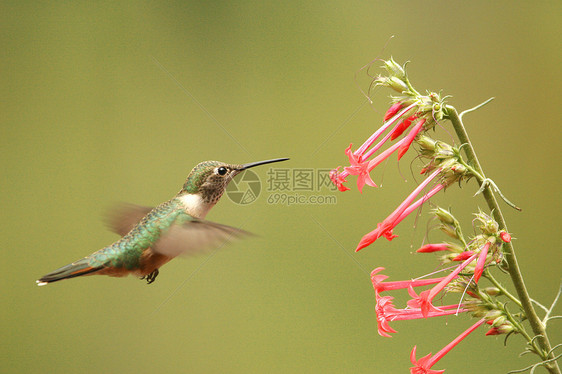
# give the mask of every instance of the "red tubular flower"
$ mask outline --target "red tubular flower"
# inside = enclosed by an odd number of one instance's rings
[[[358,245],[355,251],[356,252],[371,244],[383,235],[389,241],[398,236],[392,233],[394,226],[386,220],[381,223],[377,223],[377,228],[369,233],[363,236]]]
[[[393,140],[400,136],[411,124],[414,119],[418,118],[414,115],[413,115],[404,120],[392,131],[391,140]]]
[[[368,168],[369,163],[368,161],[362,162],[362,156],[357,156],[351,152],[352,144],[346,149],[345,153],[347,154],[351,167],[345,167],[344,170],[346,172],[350,175],[357,175],[357,186],[359,191],[362,192],[363,186],[366,184],[372,187],[377,187],[377,186],[370,176]]]
[[[369,158],[379,150],[389,139],[391,135],[393,130],[390,132],[380,141],[368,151],[364,153],[364,159],[368,159]],[[389,155],[394,151],[389,151],[387,150],[385,154]],[[370,170],[371,170],[375,167],[373,165]],[[382,159],[384,160],[386,157]],[[395,149],[397,148],[392,148]]]
[[[499,335],[502,333],[497,329],[499,328],[494,327],[490,329],[485,333],[485,336]]]
[[[474,272],[474,280],[477,284],[483,272],[484,267],[486,260],[486,259],[491,243],[487,241],[481,249],[480,252]]]
[[[344,179],[349,175],[359,175],[357,184],[362,188],[366,182],[373,187],[377,187],[368,174],[379,164],[400,147],[402,141],[399,142],[390,147],[371,161],[361,161],[367,159],[379,149],[389,137],[388,133],[381,141],[367,152],[362,155],[361,149],[352,153],[351,150],[351,145],[347,148],[345,152],[349,159],[351,166],[349,167],[345,167],[341,173],[338,172],[339,167],[331,171],[330,176],[331,179],[341,192],[350,189],[341,184],[348,181]],[[367,141],[362,147],[366,145],[370,141]],[[372,137],[376,135],[374,133]],[[371,142],[369,146],[373,143]]]
[[[421,253],[430,253],[440,251],[445,251],[449,249],[449,247],[447,243],[441,243],[439,244],[427,244],[416,250],[416,252]]]
[[[424,316],[420,310],[412,309],[399,309],[395,308],[392,301],[395,297],[387,296],[382,296],[376,291],[376,306],[375,308],[377,317],[378,331],[379,335],[386,337],[391,337],[390,333],[398,333],[388,324],[392,321],[407,320],[427,318],[437,317],[449,315],[454,315],[461,312],[466,312],[469,310],[462,308],[456,304],[449,305],[440,307],[440,310],[433,311]]]
[[[474,251],[464,251],[452,259],[452,261],[464,261],[474,255]]]
[[[342,184],[347,182],[344,175],[343,176],[343,172],[339,172],[339,166],[338,168],[331,170],[329,176],[331,180],[337,187],[339,191],[343,192],[347,190],[349,190],[350,189]]]
[[[435,296],[431,291],[434,289],[422,291],[419,295],[411,287],[408,291],[412,299],[407,302],[408,307],[419,309],[424,318],[428,318],[430,312],[432,313],[441,311],[442,310],[432,305],[432,301]]]
[[[351,165],[345,168],[341,173],[336,169],[332,170],[329,177],[341,192],[350,189],[342,185],[346,182],[347,175],[358,175],[358,180],[357,182],[359,190],[362,191],[363,186],[367,184],[372,187],[376,187],[369,174],[373,169],[401,146],[407,150],[409,144],[405,147],[405,138],[382,153],[373,160],[367,163],[367,160],[379,150],[397,131],[402,132],[410,125],[406,126],[408,119],[397,124],[398,121],[405,116],[411,114],[416,107],[416,104],[411,104],[404,108],[401,103],[396,103],[386,112],[384,124],[367,139],[355,152],[351,152],[351,145],[346,150]],[[369,149],[386,130],[396,123],[396,125],[383,139],[370,149]]]
[[[477,257],[477,254],[474,254],[457,267],[456,269],[447,276],[442,279],[439,283],[429,290],[423,291],[418,296],[411,286],[408,290],[408,294],[413,298],[406,303],[411,308],[419,308],[424,316],[426,317],[430,311],[441,311],[432,305],[432,302],[436,295],[444,289],[446,285],[452,281],[461,271]]]
[[[416,366],[410,368],[410,374],[441,374],[446,370],[432,370],[430,369],[434,364],[431,359],[432,359],[431,353],[425,356],[418,360],[416,360],[416,351],[417,345],[412,350],[410,355],[410,359],[411,363]]]
[[[397,114],[388,121],[387,121],[364,142],[364,144],[356,150],[353,154],[363,156],[365,152],[382,134],[400,118],[411,110],[417,105],[412,104],[407,107],[403,109]],[[367,157],[363,157],[366,159]]]
[[[402,104],[401,102],[397,102],[390,107],[385,114],[384,119],[384,121],[386,121],[392,117],[402,108]]]
[[[417,122],[415,126],[411,129],[407,136],[404,139],[404,141],[400,148],[398,155],[398,159],[400,160],[401,158],[407,151],[417,135],[420,133],[426,120],[425,119],[421,119],[421,120]]]
[[[409,214],[416,209],[436,193],[445,187],[444,185],[440,184],[437,185],[420,199],[412,204],[413,201],[416,197],[442,170],[441,168],[436,170],[425,180],[400,204],[396,210],[392,213],[382,222],[377,225],[377,228],[363,237],[357,247],[356,252],[369,245],[382,236],[391,241],[395,236],[392,233],[393,228]]]
[[[376,291],[379,291],[378,287],[384,280],[388,278],[388,276],[381,274],[377,274],[381,271],[385,270],[385,268],[383,267],[377,267],[370,273],[371,280]]]
[[[415,366],[410,368],[411,374],[437,374],[442,373],[446,370],[431,370],[431,367],[434,365],[465,338],[485,322],[485,319],[481,319],[448,344],[436,354],[432,356],[431,353],[416,361],[416,345],[411,352],[410,357],[411,363]]]
[[[426,279],[422,279],[403,281],[384,282],[384,280],[388,278],[388,276],[381,274],[377,274],[381,271],[386,269],[383,267],[378,267],[371,272],[371,280],[376,291],[380,293],[380,292],[403,289],[406,289],[410,287],[417,287],[429,285],[438,283],[444,279],[445,277]]]
[[[381,296],[381,292],[409,288],[425,286],[441,282],[445,277],[433,279],[423,279],[403,281],[385,282],[383,281],[389,277],[380,273],[385,268],[379,267],[372,271],[371,276],[376,296],[376,309],[378,328],[378,333],[384,337],[391,337],[388,333],[397,333],[394,329],[390,327],[389,322],[394,321],[436,317],[455,314],[468,311],[468,310],[457,304],[442,306],[438,309],[433,310],[424,315],[420,309],[396,309],[392,303],[393,297],[389,296]]]
[[[368,170],[370,171],[372,170],[386,159],[393,153],[398,149],[399,149],[404,139],[402,139],[402,140],[396,143],[382,152],[369,162]],[[371,150],[364,155],[368,157],[372,156],[372,151],[376,150],[376,147]]]
[[[390,333],[396,333],[397,331],[391,328],[389,324],[390,318],[387,316],[393,315],[397,309],[392,305],[393,297],[389,296],[382,297],[376,297],[376,306],[375,308],[377,317],[378,331],[379,335],[386,337],[391,337]]]
[[[407,208],[400,216],[397,222],[395,223],[397,224],[428,200],[437,193],[446,187],[446,185],[444,184],[439,184],[434,187],[427,193],[421,198],[419,199]]]

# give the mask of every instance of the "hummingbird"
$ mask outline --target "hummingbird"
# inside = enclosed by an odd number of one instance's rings
[[[287,157],[238,165],[214,161],[204,161],[195,166],[188,176],[183,186],[176,196],[154,208],[128,204],[122,205],[112,213],[108,223],[112,230],[122,236],[119,240],[83,258],[45,275],[35,282],[40,286],[65,279],[88,275],[106,275],[116,277],[121,277],[132,274],[144,279],[150,284],[154,282],[159,273],[159,268],[177,256],[183,254],[195,254],[211,247],[218,248],[231,239],[244,237],[252,234],[241,229],[205,220],[205,216],[219,200],[229,182],[240,172],[256,166],[288,160]]]

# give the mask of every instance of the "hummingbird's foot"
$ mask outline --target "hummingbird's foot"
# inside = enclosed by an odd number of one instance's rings
[[[160,270],[156,269],[154,271],[149,274],[142,277],[139,279],[146,279],[148,285],[154,282],[159,273],[159,271]]]

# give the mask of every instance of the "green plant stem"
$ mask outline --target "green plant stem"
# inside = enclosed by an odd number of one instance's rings
[[[498,282],[489,271],[486,271],[485,277],[495,286],[508,298],[521,308],[522,308],[522,306],[521,302]]]
[[[537,337],[538,342],[543,354],[541,355],[544,360],[554,358],[554,354],[551,350],[551,346],[544,326],[537,314],[533,306],[522,276],[517,260],[512,242],[504,244],[504,249],[509,273],[526,316],[534,333]],[[454,107],[447,105],[445,108],[448,119],[452,122],[453,126],[466,154],[469,164],[485,179],[485,175],[479,162],[462,121]],[[489,184],[484,189],[482,193],[495,219],[498,223],[501,229],[508,231],[502,212]],[[552,362],[545,364],[545,368],[551,373],[562,374],[557,362],[553,360]],[[482,186],[483,180],[478,180],[479,185]]]

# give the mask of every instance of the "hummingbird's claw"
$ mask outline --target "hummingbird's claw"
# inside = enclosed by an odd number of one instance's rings
[[[147,283],[148,284],[152,284],[155,280],[159,273],[159,271],[160,270],[156,269],[154,271],[149,274],[142,277],[139,279],[146,279]]]

